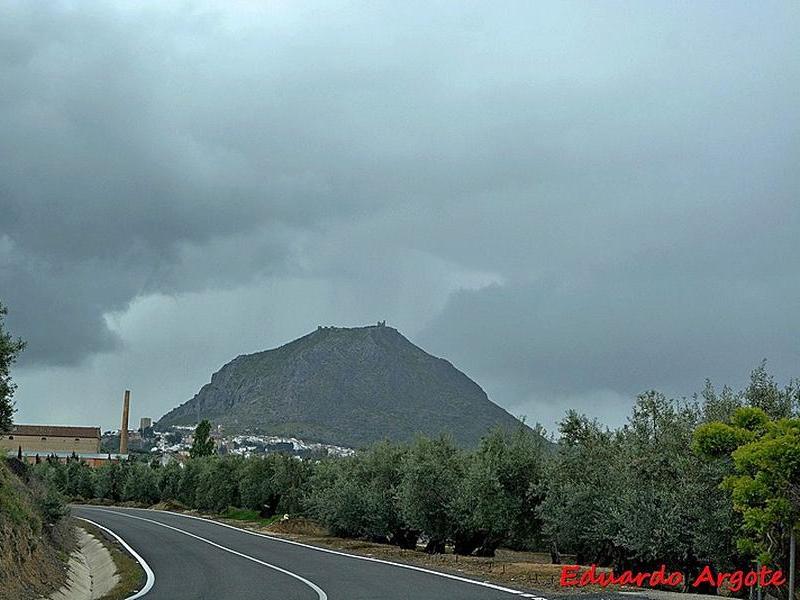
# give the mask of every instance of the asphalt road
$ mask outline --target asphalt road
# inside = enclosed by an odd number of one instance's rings
[[[253,534],[212,522],[171,513],[134,509],[80,506],[73,508],[73,515],[86,518],[112,531],[129,545],[148,564],[154,575],[153,587],[142,596],[149,600],[508,600],[514,598],[540,598],[538,594],[446,577],[422,570],[371,560]]]

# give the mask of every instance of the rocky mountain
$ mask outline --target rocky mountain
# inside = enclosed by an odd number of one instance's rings
[[[396,330],[381,323],[375,326],[353,328],[321,327],[309,334],[275,349],[237,357],[217,371],[192,399],[162,417],[157,427],[195,424],[205,417],[223,426],[227,432],[246,432],[294,436],[304,439],[353,447],[359,447],[378,440],[409,441],[419,433],[431,435],[449,431],[461,445],[474,446],[492,426],[515,427],[521,423],[489,399],[481,387],[446,360],[432,356],[413,344]]]

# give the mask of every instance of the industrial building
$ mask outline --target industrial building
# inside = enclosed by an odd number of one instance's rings
[[[101,433],[99,427],[83,427],[40,425],[15,425],[9,433],[0,435],[0,449],[17,452],[21,448],[24,453],[38,453],[45,456],[53,452],[70,453],[99,453]]]
[[[122,425],[120,433],[120,449],[118,454],[100,453],[101,433],[100,427],[86,427],[43,425],[14,425],[11,432],[0,434],[0,454],[21,456],[26,462],[33,463],[38,459],[53,458],[63,461],[76,458],[93,466],[98,466],[107,462],[127,459],[128,435],[128,423],[130,399],[130,391],[126,389],[123,402]]]

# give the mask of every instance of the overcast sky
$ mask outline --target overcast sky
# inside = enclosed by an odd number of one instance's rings
[[[551,428],[570,406],[614,424],[621,422],[636,393],[654,387],[679,397],[701,389],[705,377],[739,387],[763,357],[781,382],[800,373],[800,3],[788,2],[367,2],[32,2],[11,0],[0,5],[0,300],[9,307],[8,327],[29,342],[16,370],[18,421],[117,426],[123,389],[132,388],[132,417],[158,416],[192,396],[222,364],[239,354],[277,346],[324,324],[359,325],[385,319],[424,349],[447,358],[479,382],[499,405]]]

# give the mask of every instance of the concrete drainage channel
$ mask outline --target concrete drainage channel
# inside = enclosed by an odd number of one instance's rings
[[[72,554],[69,561],[67,584],[45,600],[100,600],[115,588],[120,581],[116,565],[111,554],[102,541],[82,528],[78,528],[78,547]]]

